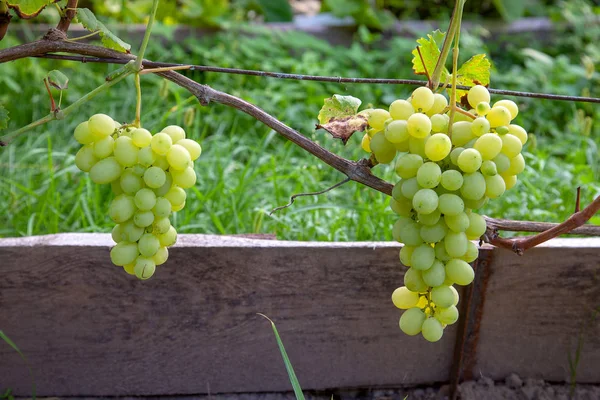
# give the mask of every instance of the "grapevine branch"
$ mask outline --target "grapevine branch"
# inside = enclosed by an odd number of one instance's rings
[[[71,21],[75,17],[76,13],[77,6],[78,0],[68,0],[67,4],[62,10],[64,14],[61,17],[56,29],[61,31],[66,34],[70,26]]]
[[[393,185],[371,174],[372,163],[366,159],[355,161],[345,159],[327,150],[286,125],[260,108],[242,99],[198,83],[174,71],[162,71],[156,73],[186,89],[196,97],[203,106],[213,102],[223,104],[240,110],[262,122],[286,138],[332,167],[343,173],[351,180],[358,182],[387,195],[391,195]],[[590,205],[561,224],[524,223],[517,228],[522,231],[534,231],[545,230],[541,234],[525,239],[502,239],[497,234],[497,230],[511,230],[520,222],[486,218],[489,228],[487,238],[489,242],[500,247],[509,247],[518,254],[536,245],[567,232],[582,234],[600,235],[600,226],[581,226],[600,209],[600,196],[590,204]],[[134,55],[121,53],[101,47],[81,43],[44,39],[30,43],[0,50],[0,63],[28,57],[44,55],[48,53],[63,52],[93,57],[114,59],[123,64],[135,59]],[[156,68],[165,67],[160,63],[154,63],[144,60],[143,65]]]

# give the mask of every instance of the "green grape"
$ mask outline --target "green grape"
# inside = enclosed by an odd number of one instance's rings
[[[152,138],[152,134],[147,130],[142,128],[138,128],[134,130],[133,130],[131,134],[131,139],[132,137],[133,144],[140,148],[145,148],[143,147],[151,146],[150,145]]]
[[[482,162],[482,158],[480,153],[475,149],[471,148],[467,148],[460,154],[457,160],[460,169],[467,173],[472,173],[478,170],[481,166]]]
[[[438,196],[434,190],[428,189],[420,189],[414,196],[412,200],[413,208],[419,213],[423,214],[427,214],[431,213],[437,209],[438,205]]]
[[[421,187],[429,189],[434,188],[440,183],[441,177],[441,169],[439,165],[433,162],[424,163],[418,170],[416,177],[418,183]]]
[[[135,205],[132,197],[124,194],[121,194],[113,199],[109,207],[109,217],[116,223],[122,223],[126,221],[132,217],[135,211]]]
[[[491,98],[488,89],[484,86],[480,85],[476,85],[469,89],[467,95],[468,103],[473,107],[477,107],[478,104],[482,102],[489,103]]]
[[[452,146],[451,140],[446,134],[442,133],[432,135],[425,144],[425,148],[424,150],[427,157],[433,161],[438,161],[442,160],[447,157],[450,153]]]
[[[411,256],[411,267],[415,269],[423,271],[428,269],[432,266],[435,259],[435,253],[433,248],[428,244],[421,244],[415,248]]]
[[[177,144],[183,146],[188,152],[190,156],[192,161],[193,161],[197,160],[200,156],[202,151],[200,144],[193,140],[189,139],[182,139],[178,141],[177,140]]]
[[[365,134],[362,139],[361,142],[361,147],[365,152],[370,153],[372,152],[370,146],[371,137],[367,134]]]
[[[135,262],[133,263],[127,264],[124,266],[123,267],[124,271],[130,275],[135,275],[134,269],[135,267]]]
[[[177,171],[175,170],[171,172],[172,180],[173,178],[173,183],[177,185],[182,188],[186,189],[190,188],[194,186],[196,182],[196,174],[193,168],[188,167],[182,171]]]
[[[452,291],[449,286],[439,286],[431,289],[431,300],[439,307],[446,308],[452,306],[454,301],[454,295]]]
[[[517,156],[510,159],[510,164],[509,168],[502,172],[505,174],[508,175],[517,175],[523,171],[525,167],[525,161],[522,155],[523,154],[518,154]]]
[[[453,170],[447,170],[442,173],[440,182],[441,186],[447,190],[452,191],[459,190],[463,183],[463,175],[459,171]]]
[[[426,156],[424,149],[425,149],[425,145],[427,141],[430,137],[430,135],[428,135],[424,138],[416,138],[412,136],[410,137],[408,142],[409,144],[409,149],[410,153],[419,155],[423,158],[427,157]]]
[[[154,214],[150,211],[146,210],[148,211],[137,211],[133,216],[133,223],[139,227],[145,228],[153,224],[155,218]]]
[[[517,182],[517,177],[514,175],[510,175],[502,174],[500,175],[505,182],[506,190],[508,190],[512,188]]]
[[[478,200],[484,197],[486,188],[485,179],[483,175],[479,172],[475,172],[470,174],[465,174],[463,177],[464,181],[462,186],[460,189],[461,194],[464,199],[474,200]]]
[[[396,150],[393,144],[387,140],[383,132],[378,132],[371,138],[370,147],[378,162],[385,164],[390,163],[394,158],[396,154]]]
[[[435,318],[442,323],[449,325],[451,325],[458,321],[459,315],[458,310],[455,305],[445,308],[437,307],[435,313]]]
[[[421,226],[420,231],[420,235],[422,240],[427,243],[437,243],[444,239],[448,231],[448,229],[443,219],[439,219],[437,223],[431,226]]]
[[[161,218],[155,219],[153,223],[153,232],[160,234],[164,234],[164,233],[168,232],[169,229],[171,225],[170,221],[168,217],[163,217]]]
[[[394,120],[406,120],[414,113],[414,109],[411,103],[405,100],[396,100],[391,103],[389,109],[389,113]]]
[[[448,105],[448,101],[444,95],[437,93],[434,94],[434,99],[432,107],[428,110],[426,114],[431,117],[436,114],[438,114],[442,112]]]
[[[419,214],[417,215],[419,223],[423,225],[429,226],[433,226],[434,225],[438,222],[441,217],[441,213],[438,208],[431,213],[427,214]],[[411,202],[411,206],[412,208],[412,204]]]
[[[397,152],[399,152],[404,153],[409,152],[410,148],[409,140],[404,141],[399,143],[393,143],[394,146]]]
[[[445,215],[444,220],[449,229],[455,232],[464,232],[468,229],[470,222],[469,218],[467,214],[463,212],[455,215]]]
[[[409,179],[416,176],[419,169],[423,164],[423,158],[416,154],[407,154],[400,156],[396,163],[395,172],[403,179]]]
[[[110,252],[110,256],[112,263],[118,266],[123,266],[130,263],[134,262],[138,255],[138,249],[136,243],[124,242],[119,242],[112,248]]]
[[[81,171],[85,172],[89,172],[94,166],[98,162],[98,158],[94,154],[93,148],[93,144],[89,144],[80,148],[75,157],[75,164]]]
[[[417,247],[413,246],[410,246],[404,245],[401,249],[399,253],[399,257],[402,264],[406,266],[410,267],[410,261],[415,248]]]
[[[402,193],[401,190],[402,182],[404,181],[398,181],[394,186],[392,190],[392,197],[398,201],[403,201],[401,200],[406,199]]]
[[[107,183],[109,183],[120,178],[122,170],[123,170],[121,166],[114,157],[109,157],[104,159],[97,162],[90,170],[90,179],[95,183],[101,185]]]
[[[497,174],[497,169],[496,165],[493,161],[487,160],[485,162],[484,160],[480,169],[481,173],[485,176],[492,176]]]
[[[96,139],[100,139],[106,136],[112,135],[115,130],[115,123],[113,119],[109,116],[104,114],[94,114],[88,121],[88,128],[91,133]]]
[[[508,127],[509,133],[519,138],[519,139],[523,145],[527,142],[528,138],[527,132],[521,126],[514,124],[510,124]]]
[[[157,197],[156,199],[156,203],[152,210],[155,216],[161,218],[167,217],[170,215],[172,207],[170,202],[167,198],[163,197]]]
[[[405,311],[400,318],[399,322],[399,326],[402,331],[409,336],[413,336],[418,335],[421,331],[423,324],[426,319],[426,315],[418,308],[414,307]]]
[[[477,245],[470,241],[468,241],[467,250],[467,252],[461,258],[464,262],[470,263],[474,261],[478,258],[479,252]]]
[[[419,294],[415,292],[412,292],[405,287],[405,285],[394,290],[391,297],[393,303],[397,308],[402,309],[408,309],[416,306],[419,300]]]
[[[156,195],[152,190],[147,188],[143,188],[136,192],[134,199],[135,204],[140,210],[144,211],[151,210],[155,206],[156,202]]]
[[[410,246],[417,246],[421,244],[422,240],[420,236],[420,225],[415,222],[411,220],[411,222],[400,225],[398,231],[398,238],[400,242]]]
[[[437,342],[442,338],[444,330],[440,322],[436,318],[432,317],[428,317],[423,323],[422,328],[422,335],[427,341],[432,342]]]
[[[393,197],[390,201],[390,207],[395,214],[406,217],[410,217],[412,214],[412,203],[410,200],[406,199],[399,201],[395,200]]]
[[[496,165],[497,172],[500,174],[504,173],[510,166],[510,159],[504,154],[500,153],[492,160]]]
[[[95,142],[93,146],[94,151],[94,155],[99,159],[105,158],[109,156],[113,153],[114,147],[115,142],[112,136],[107,136]]]
[[[436,259],[430,268],[422,272],[422,278],[425,284],[431,287],[436,287],[442,285],[445,279],[446,274],[444,265],[441,261]]]
[[[186,199],[186,193],[181,187],[173,186],[170,189],[164,196],[171,204],[172,206],[176,206],[180,205],[184,203]]]
[[[399,143],[404,142],[408,140],[410,136],[408,132],[407,122],[403,120],[396,120],[389,123],[386,127],[385,132],[385,136],[388,141],[392,143]]]
[[[152,165],[157,167],[165,171],[169,168],[169,164],[166,158],[166,156],[158,155],[157,156],[155,152],[155,161]]]
[[[156,154],[161,155],[166,155],[173,143],[171,136],[164,132],[159,132],[152,137],[151,143],[151,147]]]
[[[159,235],[158,238],[161,246],[168,247],[169,247],[176,243],[177,237],[177,233],[174,227],[172,225],[167,232],[167,233]]]
[[[132,220],[128,220],[128,221],[122,224],[123,228],[123,232],[126,241],[134,243],[138,241],[144,233],[144,228],[136,226]]]
[[[178,170],[182,170],[186,168],[191,161],[190,155],[186,148],[178,144],[174,144],[168,151],[166,156],[169,163],[171,169]]]
[[[170,190],[173,185],[173,181],[172,176],[170,172],[165,172],[165,180],[164,184],[160,187],[155,189],[154,190],[157,196],[164,196]]]
[[[424,282],[422,278],[422,272],[413,268],[409,268],[406,272],[404,276],[404,284],[410,291],[417,292],[423,292],[427,290],[428,286]]]
[[[476,107],[476,111],[479,116],[486,116],[489,112],[491,108],[489,104],[489,102],[480,102]]]
[[[440,241],[435,245],[434,249],[436,257],[436,259],[440,260],[444,262],[449,261],[451,258],[448,254],[445,248],[445,243],[444,241]],[[446,230],[447,232],[447,227]]]
[[[496,127],[495,130],[497,134],[502,135],[509,133],[509,130],[507,126],[498,126],[500,127]]]
[[[421,190],[417,181],[416,176],[415,178],[411,178],[400,182],[398,183],[401,184],[401,194],[406,198],[410,200],[412,200],[417,191]]]
[[[153,234],[147,233],[143,234],[138,243],[138,249],[141,255],[145,257],[150,257],[154,255],[158,250],[160,246],[159,239]]]
[[[156,155],[150,146],[146,146],[146,147],[141,148],[138,153],[138,158],[137,162],[141,165],[145,167],[148,167],[155,163],[156,159]]]
[[[482,117],[479,117],[474,120],[473,121],[471,127],[472,133],[477,137],[479,137],[489,132],[490,132],[490,124],[486,118]]]
[[[466,262],[460,259],[451,259],[446,265],[446,273],[449,278],[454,282],[459,285],[463,286],[468,285],[473,281],[474,277],[474,271],[472,267]],[[451,305],[444,305],[441,304],[439,305],[445,308]],[[439,303],[434,300],[437,305]]]
[[[495,158],[500,152],[502,148],[502,141],[501,137],[496,134],[492,133],[486,133],[477,139],[473,147],[480,153],[483,160],[491,160]]]
[[[175,125],[171,125],[166,127],[161,132],[165,133],[171,137],[172,141],[173,145],[174,144],[183,139],[186,137],[185,132],[181,127]]]
[[[438,202],[439,204],[439,208],[442,214],[452,216],[457,215],[464,211],[464,202],[462,198],[454,194],[447,193],[441,195]]]
[[[458,160],[458,158],[460,155],[465,149],[462,147],[456,147],[451,151],[450,156],[451,163],[457,166]]]
[[[485,232],[487,228],[486,220],[480,215],[476,213],[472,212],[468,214],[470,222],[469,226],[466,231],[467,237],[471,240],[479,239]]]
[[[457,121],[452,126],[452,135],[451,139],[452,143],[455,147],[459,147],[463,146],[471,140],[475,138],[475,136],[472,132],[472,122],[466,121]]]
[[[465,208],[467,208],[473,210],[479,209],[485,205],[489,199],[484,196],[476,200],[464,199],[465,204]]]
[[[506,184],[503,178],[499,175],[494,175],[492,176],[486,176],[485,179],[486,185],[486,189],[485,196],[491,199],[496,198],[502,195],[506,190]]]
[[[431,115],[430,119],[432,124],[432,132],[441,133],[447,133],[448,129],[448,124],[449,120],[448,120],[446,115],[438,114],[433,114],[435,115]]]
[[[429,88],[425,87],[419,87],[412,92],[411,99],[411,103],[415,110],[419,112],[425,113],[430,110],[434,103],[434,94]]]
[[[148,187],[155,189],[161,188],[165,184],[166,180],[166,174],[160,167],[152,166],[146,170],[143,176],[143,180]]]
[[[516,157],[517,155],[521,153],[522,148],[522,144],[520,140],[515,136],[511,134],[506,134],[501,136],[502,144],[502,148],[501,152],[510,158]]]
[[[123,226],[120,224],[116,224],[112,230],[111,233],[111,237],[115,243],[118,243],[126,240],[123,230]]]
[[[422,113],[415,113],[409,117],[407,121],[409,134],[416,138],[422,139],[426,137],[430,134],[432,126],[431,125],[431,121],[428,116]]]
[[[74,134],[76,141],[83,145],[92,144],[97,138],[93,135],[89,129],[89,125],[88,121],[80,123],[75,129]]]
[[[114,148],[114,156],[119,163],[124,166],[129,167],[133,166],[137,163],[138,157],[139,148],[135,146],[131,138],[125,136],[121,136],[115,141]]]
[[[144,185],[142,179],[138,176],[129,168],[122,172],[122,174],[119,181],[120,187],[125,194],[131,195],[135,195],[136,192],[143,188]]]
[[[467,249],[467,244],[468,240],[466,234],[463,232],[458,232],[448,231],[444,240],[445,244],[446,251],[450,257],[454,258],[458,258],[462,256],[466,253]]]
[[[492,108],[488,113],[486,117],[490,123],[491,128],[495,128],[501,126],[506,126],[510,124],[511,116],[510,111],[506,108],[501,106],[497,106]]]
[[[382,131],[385,126],[385,121],[391,117],[389,112],[383,109],[372,109],[368,114],[368,124],[373,128],[378,131]]]
[[[160,247],[156,253],[152,256],[152,260],[153,260],[156,266],[162,265],[163,264],[167,261],[168,257],[168,249],[165,247]]]
[[[154,274],[156,265],[152,259],[140,256],[136,260],[134,268],[134,272],[137,277],[142,280],[148,279]]]
[[[506,99],[495,102],[492,108],[494,108],[500,106],[505,107],[510,112],[511,118],[512,119],[516,118],[518,114],[518,107],[515,102],[512,101],[507,99]]]

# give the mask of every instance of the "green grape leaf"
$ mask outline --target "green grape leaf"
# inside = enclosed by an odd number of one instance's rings
[[[7,5],[15,11],[20,18],[25,19],[29,19],[35,17],[48,5],[54,2],[53,0],[6,0]]]
[[[457,85],[471,86],[478,85],[489,86],[490,80],[490,73],[491,63],[484,53],[472,57],[463,64],[459,69],[457,73]],[[456,90],[456,101],[461,102],[461,98],[465,97],[466,100],[467,91],[463,90]]]
[[[316,129],[323,129],[330,133],[335,138],[341,139],[344,146],[355,131],[364,131],[367,126],[367,116],[357,112],[362,100],[351,96],[333,95],[332,97],[325,100],[324,105],[320,111],[318,116],[319,124],[316,125]]]
[[[78,19],[86,29],[92,32],[99,31],[103,45],[107,48],[122,52],[130,53],[131,45],[123,41],[108,29],[102,22],[98,21],[93,12],[86,8],[78,8]]]
[[[8,122],[10,119],[8,110],[6,110],[0,103],[0,130],[5,129],[7,128]]]
[[[52,70],[47,74],[48,82],[51,85],[56,88],[60,90],[64,90],[68,89],[68,85],[69,79],[65,74],[58,70]]]
[[[440,55],[440,51],[439,46],[443,44],[445,33],[437,30],[427,35],[427,38],[421,38],[417,40],[418,47],[421,53],[421,57],[417,49],[412,51],[413,57],[412,61],[413,67],[413,71],[418,75],[426,75],[426,70],[430,77],[434,70]],[[448,75],[448,72],[445,67],[442,73],[441,81],[444,81]]]

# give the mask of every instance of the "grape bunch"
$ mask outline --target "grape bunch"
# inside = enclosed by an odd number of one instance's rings
[[[470,264],[478,258],[478,247],[471,241],[479,239],[486,231],[486,223],[483,217],[474,211],[484,206],[488,200],[498,197],[516,184],[518,174],[523,171],[525,164],[521,151],[528,137],[522,126],[510,123],[518,115],[518,106],[511,100],[500,100],[490,106],[490,95],[486,87],[477,84],[466,93],[470,110],[457,110],[450,130],[448,99],[424,86],[416,89],[408,100],[399,99],[390,104],[389,110],[379,109],[367,110],[369,128],[362,140],[362,148],[373,155],[379,163],[391,164],[399,152],[395,165],[395,172],[402,179],[394,185],[390,207],[399,218],[393,226],[393,238],[404,244],[399,255],[402,264],[409,267],[404,276],[404,285],[393,292],[392,301],[396,307],[405,310],[400,319],[400,330],[409,335],[422,334],[425,339],[432,342],[440,340],[445,327],[457,321],[459,295],[453,285],[468,285],[474,280],[474,271]]]
[[[181,127],[172,125],[153,135],[148,130],[119,124],[106,114],[96,114],[75,128],[74,137],[82,146],[75,156],[75,164],[81,171],[88,172],[92,181],[98,184],[110,184],[115,196],[109,207],[108,214],[116,224],[112,232],[112,237],[116,244],[110,251],[111,260],[115,265],[123,267],[126,272],[143,280],[150,278],[158,265],[165,263],[168,257],[168,247],[176,243],[177,233],[169,218],[171,214],[184,208],[186,199],[185,189],[192,187],[197,182],[193,162],[201,155],[201,147],[197,142],[185,138],[185,132]]]

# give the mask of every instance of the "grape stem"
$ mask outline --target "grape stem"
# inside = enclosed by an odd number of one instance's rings
[[[153,26],[155,19],[159,0],[153,0],[152,10],[150,14],[144,37],[141,44],[135,64],[138,71],[142,68],[142,63],[143,59],[150,37]]]
[[[456,101],[456,86],[458,66],[459,45],[461,21],[462,21],[462,12],[464,4],[466,0],[457,0],[457,4],[461,3],[457,10],[456,14],[454,16],[457,20],[454,35],[454,45],[453,52],[451,92],[450,99],[450,116],[448,127],[448,136],[451,138],[454,121],[455,114],[457,110]]]
[[[142,97],[141,92],[140,73],[136,73],[135,76],[136,99],[136,115],[135,120],[132,125],[133,125],[138,128],[141,126],[141,113]]]
[[[70,26],[72,20],[75,16],[77,10],[78,0],[69,0],[65,6],[62,10],[60,20],[56,28],[66,34]]]
[[[297,197],[306,196],[320,195],[330,191],[350,181],[350,178],[346,178],[330,187],[318,192],[301,193],[295,194],[290,197],[290,201],[288,204],[274,208],[269,214],[270,215],[282,209],[290,207],[294,202]]]
[[[466,0],[456,0],[448,31],[446,34],[441,51],[434,70],[431,77],[431,90],[436,90],[439,85],[446,61],[448,57],[452,42],[458,30],[459,32],[462,18],[462,13]]]

